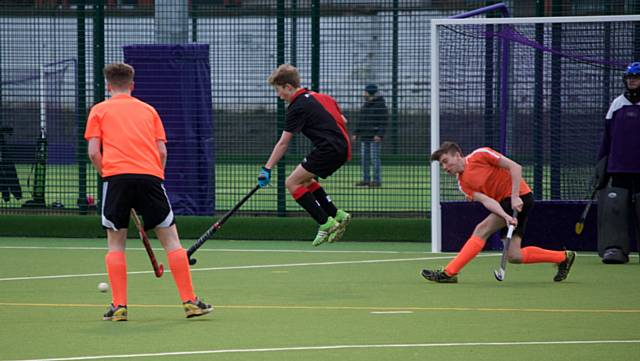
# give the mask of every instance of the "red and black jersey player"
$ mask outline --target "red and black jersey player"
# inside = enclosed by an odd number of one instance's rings
[[[313,243],[314,247],[326,242],[335,242],[341,238],[351,218],[350,214],[337,208],[316,178],[326,178],[334,173],[351,158],[351,147],[346,125],[347,121],[336,101],[328,95],[311,91],[302,87],[298,69],[290,64],[283,64],[273,71],[268,79],[268,83],[273,87],[280,99],[289,103],[286,113],[286,123],[282,134],[265,165],[261,168],[257,183],[262,187],[269,185],[272,169],[284,155],[294,134],[301,133],[310,140],[314,148],[291,173],[286,179],[285,186],[296,202],[306,210],[320,226]]]

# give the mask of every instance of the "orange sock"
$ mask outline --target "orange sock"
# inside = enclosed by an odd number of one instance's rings
[[[127,274],[125,253],[122,251],[110,251],[105,257],[106,268],[112,291],[112,302],[115,306],[122,305],[127,305]]]
[[[485,244],[485,240],[482,239],[476,236],[471,236],[464,245],[459,254],[445,267],[445,271],[448,275],[452,276],[458,274],[463,267],[468,263],[480,252],[481,252]]]
[[[564,251],[556,251],[548,250],[537,247],[530,246],[521,249],[522,261],[523,264],[534,263],[555,263],[557,264],[562,262],[565,260],[566,256]]]
[[[186,250],[182,248],[179,248],[168,253],[167,252],[168,261],[172,274],[182,300],[184,302],[195,299],[188,259]]]

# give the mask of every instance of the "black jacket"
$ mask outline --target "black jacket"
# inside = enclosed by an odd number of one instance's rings
[[[388,121],[388,109],[382,96],[376,96],[369,101],[365,101],[361,109],[359,118],[354,131],[354,134],[364,140],[371,139],[375,136],[383,137],[385,133],[385,129]]]

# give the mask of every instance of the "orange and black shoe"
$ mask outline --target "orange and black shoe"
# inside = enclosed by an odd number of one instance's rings
[[[433,270],[423,269],[420,274],[427,280],[439,283],[457,283],[458,281],[457,275],[450,276],[443,270]]]
[[[109,308],[103,316],[103,320],[108,321],[127,321],[128,315],[127,305],[118,305],[117,307],[112,304],[110,304]]]
[[[183,303],[183,305],[187,318],[190,318],[204,315],[209,313],[213,311],[213,305],[207,304],[197,297],[193,301],[189,300],[189,301]]]

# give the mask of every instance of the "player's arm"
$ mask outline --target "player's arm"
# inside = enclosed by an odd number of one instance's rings
[[[88,142],[88,156],[99,175],[102,175],[102,159],[101,146],[101,142],[100,138],[96,137],[91,137]]]
[[[507,224],[517,225],[517,219],[512,217],[506,213],[497,201],[490,197],[480,192],[474,192],[471,200],[479,202],[488,210],[492,213],[504,219]]]
[[[289,144],[293,137],[293,133],[285,131],[283,131],[281,137],[274,147],[272,152],[267,162],[264,167],[268,169],[272,169],[284,155],[288,148]]]
[[[162,140],[156,140],[156,146],[157,146],[160,158],[162,169],[165,169],[167,157],[168,155],[166,146],[164,141]]]
[[[522,179],[522,167],[517,163],[513,161],[508,158],[503,156],[499,159],[498,163],[499,167],[504,168],[508,170],[510,174],[512,182],[511,199],[512,210],[513,209],[519,212],[522,211],[523,204],[522,200],[519,196],[520,186]]]

